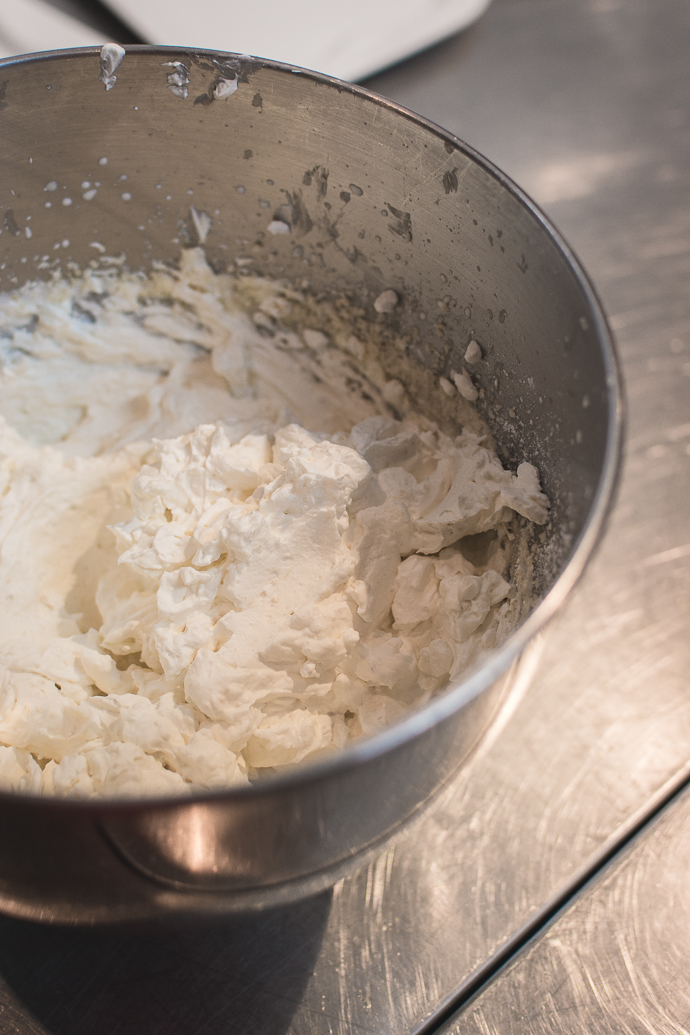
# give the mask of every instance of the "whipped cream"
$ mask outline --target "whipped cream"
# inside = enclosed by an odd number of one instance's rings
[[[32,285],[1,298],[0,496],[0,787],[72,796],[159,794],[230,785],[325,755],[391,724],[473,666],[508,633],[515,621],[517,594],[509,575],[516,514],[542,525],[549,509],[534,466],[522,462],[514,474],[503,469],[486,436],[467,430],[452,438],[409,408],[404,388],[369,361],[366,372],[353,361],[367,346],[347,333],[289,324],[305,298],[285,286],[253,277],[216,276],[195,250],[184,253],[180,273],[160,270],[149,278],[91,271],[73,281]]]

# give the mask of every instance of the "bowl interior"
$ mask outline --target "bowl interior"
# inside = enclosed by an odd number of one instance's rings
[[[3,136],[0,152],[0,290],[114,258],[135,270],[178,259],[181,249],[203,243],[214,269],[247,270],[287,280],[321,297],[347,301],[378,337],[383,369],[407,384],[420,411],[452,427],[463,414],[438,389],[438,377],[461,369],[469,341],[479,342],[483,356],[472,372],[481,393],[477,406],[494,434],[504,463],[535,462],[552,505],[551,520],[533,541],[536,595],[548,595],[569,564],[572,578],[578,574],[598,534],[613,485],[620,432],[620,405],[611,339],[596,298],[577,263],[534,206],[496,169],[451,135],[367,91],[297,69],[244,57],[170,48],[129,47],[110,90],[99,79],[99,51],[62,52],[4,63],[0,75]],[[386,289],[394,289],[402,303],[383,320],[372,303]]]

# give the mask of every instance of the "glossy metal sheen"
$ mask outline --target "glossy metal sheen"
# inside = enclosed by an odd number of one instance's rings
[[[537,584],[547,599],[482,671],[391,731],[328,762],[248,788],[173,801],[102,805],[1,798],[0,820],[13,830],[12,849],[0,853],[0,898],[3,908],[21,916],[79,921],[136,919],[166,911],[242,910],[285,901],[329,885],[404,822],[448,779],[487,728],[503,689],[502,674],[532,635],[554,611],[579,574],[598,536],[613,486],[620,435],[620,404],[611,342],[603,315],[582,271],[537,210],[496,170],[451,135],[365,91],[303,71],[232,56],[130,47],[109,92],[99,80],[97,51],[57,54],[4,64],[0,196],[5,229],[0,244],[0,286],[7,288],[62,264],[89,262],[103,248],[138,269],[174,257],[197,238],[190,205],[214,218],[205,249],[210,261],[223,267],[240,255],[254,270],[361,304],[371,322],[380,322],[372,303],[382,289],[393,287],[403,300],[390,324],[406,344],[382,346],[381,362],[417,392],[419,408],[436,416],[443,396],[432,377],[459,368],[469,340],[478,338],[485,356],[478,375],[483,408],[507,459],[537,461],[552,504],[552,520],[535,553]],[[72,889],[80,884],[71,856],[72,846],[94,822],[122,857],[181,894],[142,882],[140,899],[125,897],[113,878],[66,898],[34,857],[47,833],[43,858],[52,858]],[[170,61],[189,79],[189,97],[170,89]],[[214,99],[217,80],[238,76],[239,88],[229,98]],[[275,218],[289,221],[292,233],[272,236],[266,226]],[[185,888],[222,892],[190,904]],[[100,183],[92,199],[80,185]],[[414,387],[426,375],[425,391]]]
[[[686,792],[666,809],[594,883],[531,945],[443,1030],[443,1035],[546,1035],[568,1031],[569,1035],[618,1035],[621,1031],[633,1035],[684,1035],[690,1028],[690,941],[688,922],[690,915],[690,887],[687,864],[690,847],[690,793]]]

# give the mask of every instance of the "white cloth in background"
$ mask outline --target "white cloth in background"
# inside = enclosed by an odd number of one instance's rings
[[[144,38],[152,43],[231,51],[261,56],[312,69],[349,81],[360,80],[466,27],[484,12],[491,0],[349,0],[345,5],[331,0],[264,0],[262,4],[230,3],[226,0],[204,0],[194,5],[185,0],[106,0],[113,11]],[[41,0],[2,0],[0,7],[0,58],[38,51],[104,44],[106,36]]]
[[[194,4],[185,0],[106,0],[110,8],[145,39],[153,43],[232,51],[260,56],[311,69],[348,81],[362,79],[460,30],[479,17],[491,0],[348,0],[344,3],[331,0],[264,0],[260,3],[222,0],[202,0]]]
[[[0,4],[0,58],[39,51],[98,45],[107,41],[102,33],[83,24],[42,0],[3,0]]]

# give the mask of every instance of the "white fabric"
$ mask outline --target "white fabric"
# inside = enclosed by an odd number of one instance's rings
[[[225,0],[207,0],[202,4],[190,4],[183,0],[108,0],[109,7],[144,38],[153,43],[225,50],[261,56],[315,70],[349,81],[362,79],[460,30],[479,17],[491,0],[360,0],[350,0],[344,5],[331,0],[301,0],[297,3],[286,3],[282,0],[265,0],[261,4],[229,3]]]
[[[2,0],[0,7],[0,58],[41,51],[100,45],[107,41],[102,33],[83,24],[42,0]]]

